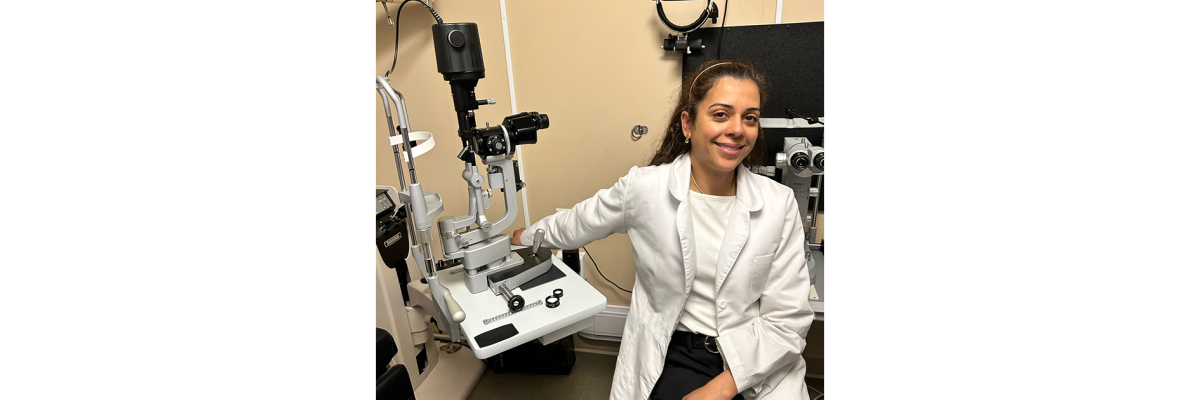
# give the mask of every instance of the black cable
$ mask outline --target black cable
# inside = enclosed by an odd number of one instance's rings
[[[430,11],[432,15],[437,21],[439,25],[443,24],[443,21],[436,11],[432,8],[429,4],[422,0],[405,0],[400,7],[402,8],[404,4],[405,4],[411,1],[416,1],[420,3],[426,7]],[[398,19],[399,14],[397,14]]]
[[[398,56],[399,23],[399,17],[403,7],[405,5],[411,1],[417,1],[426,7],[431,13],[439,25],[443,24],[443,21],[436,11],[428,4],[422,0],[405,0],[400,5],[397,10],[396,18],[394,20],[395,29],[394,52],[393,63],[389,71],[385,73],[385,77],[390,77],[390,73],[394,72]],[[383,0],[377,0],[384,6],[385,12],[388,12],[386,4]],[[390,14],[388,16],[390,19]]]
[[[725,30],[725,20],[729,13],[728,8],[728,0],[725,0],[724,7],[724,15],[722,15],[722,20],[721,27],[719,32],[718,41],[717,59],[720,60],[721,56],[720,57],[722,47],[721,45],[723,41],[723,33]]]
[[[670,21],[668,17],[666,16],[660,1],[656,3],[657,12],[661,22],[670,29],[680,33],[687,33],[693,31],[703,25],[705,20],[709,18],[711,12],[715,5],[712,0],[708,0],[706,7],[702,12],[698,19],[689,25],[683,26],[676,25]]]
[[[607,278],[602,272],[589,251],[586,250],[586,247],[581,247],[585,252],[591,260],[597,271],[604,279],[614,286],[623,291],[627,292],[632,293],[631,291],[623,288]]]
[[[395,30],[394,39],[394,52],[393,63],[389,71],[385,73],[385,77],[390,77],[390,73],[393,72],[395,67],[398,56],[399,27],[399,16],[402,5],[397,11],[396,19],[394,21]],[[385,8],[385,12],[387,10],[386,3],[381,1]]]

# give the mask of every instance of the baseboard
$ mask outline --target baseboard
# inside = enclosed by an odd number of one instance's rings
[[[594,340],[603,340],[615,342],[619,342],[622,335],[629,308],[628,306],[620,306],[608,305],[605,310],[592,317],[595,324],[580,331],[580,336]]]
[[[618,356],[618,352],[609,351],[593,349],[587,349],[576,347],[574,350],[577,352],[597,354],[603,355]]]

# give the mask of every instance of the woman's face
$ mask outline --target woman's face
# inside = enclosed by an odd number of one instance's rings
[[[752,149],[759,133],[760,95],[758,85],[751,80],[726,77],[719,79],[697,106],[695,120],[689,123],[690,115],[685,111],[682,116],[684,134],[690,141],[691,147],[690,151],[693,164],[708,169],[713,172],[727,172],[735,170]]]

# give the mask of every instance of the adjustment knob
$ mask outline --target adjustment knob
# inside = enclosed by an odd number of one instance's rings
[[[466,34],[459,30],[452,30],[448,35],[448,41],[452,46],[456,48],[460,48],[464,46],[466,42]]]
[[[532,247],[532,251],[535,255],[539,251],[544,239],[545,233],[544,229],[538,229],[535,233],[534,242]]]
[[[502,138],[495,136],[489,136],[485,139],[483,139],[482,148],[480,150],[481,153],[490,153],[494,155],[505,154],[507,149]],[[488,173],[494,173],[490,169]]]
[[[516,312],[521,310],[525,304],[523,297],[517,294],[508,300],[508,307],[512,312]]]

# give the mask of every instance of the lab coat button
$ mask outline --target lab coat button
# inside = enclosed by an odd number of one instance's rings
[[[719,302],[719,308],[723,310],[724,309],[726,308],[727,304],[726,300],[725,299],[721,299]]]

